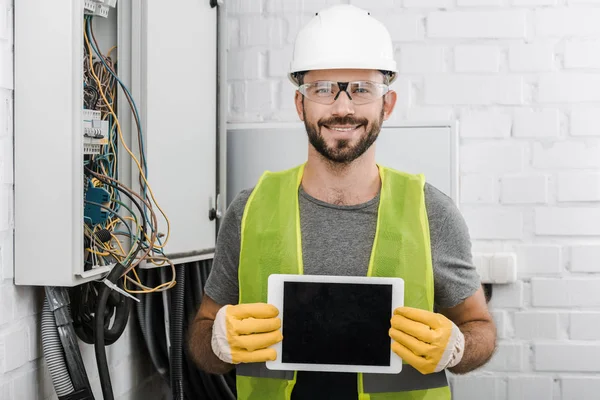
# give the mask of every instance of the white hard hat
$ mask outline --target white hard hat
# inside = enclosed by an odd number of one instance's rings
[[[342,4],[330,7],[319,12],[301,29],[296,38],[289,76],[294,85],[299,85],[294,73],[305,71],[323,69],[372,69],[391,72],[389,83],[396,79],[397,69],[391,37],[385,26],[366,11],[355,6]]]

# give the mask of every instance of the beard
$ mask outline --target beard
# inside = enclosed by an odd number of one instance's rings
[[[384,116],[384,110],[382,105],[381,113],[378,118],[371,121],[365,118],[356,118],[352,116],[338,117],[334,117],[318,120],[316,124],[308,121],[305,109],[303,110],[304,122],[310,144],[316,149],[319,154],[334,165],[348,165],[366,152],[373,144],[376,140],[380,132]],[[348,139],[336,139],[334,146],[328,146],[321,132],[322,126],[332,126],[334,125],[360,125],[360,128],[365,128],[365,133],[361,136],[356,144],[352,145]]]

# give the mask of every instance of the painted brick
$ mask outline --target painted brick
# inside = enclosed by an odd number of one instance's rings
[[[228,42],[228,51],[234,48],[238,48],[240,45],[240,23],[238,19],[234,18],[229,18],[227,24],[228,24],[227,28]]]
[[[470,111],[461,115],[460,122],[460,136],[466,138],[506,138],[510,136],[512,125],[512,119],[509,114],[497,111]]]
[[[269,13],[276,14],[280,14],[284,13],[289,14],[312,13],[314,16],[314,13],[331,5],[343,3],[342,0],[266,0],[265,9]]]
[[[500,310],[490,310],[493,319],[496,327],[497,335],[497,339],[506,339],[509,334],[509,328],[508,315],[506,311]]]
[[[518,281],[511,284],[501,285],[495,285],[493,289],[493,294],[489,305],[492,309],[515,308],[519,308],[523,306],[524,298],[524,286],[522,281]]]
[[[557,0],[512,0],[511,3],[512,5],[521,6],[536,6],[549,5],[553,5],[557,4]]]
[[[547,275],[559,275],[562,271],[562,248],[557,245],[526,244],[517,246],[516,249],[518,268],[518,277],[523,278]]]
[[[403,6],[407,8],[448,8],[452,7],[454,3],[453,0],[404,0]],[[367,1],[373,1],[369,0]]]
[[[570,330],[569,328],[570,339],[575,340],[598,340],[598,330],[600,327],[600,312],[572,312],[570,315]]]
[[[486,399],[503,400],[507,399],[507,386],[504,378],[491,376],[471,375],[464,376],[454,376],[452,380],[452,398],[459,399]]]
[[[600,68],[600,54],[598,50],[600,47],[600,40],[570,40],[566,42],[564,58],[564,64],[565,68]]]
[[[570,132],[572,136],[600,136],[600,128],[597,123],[597,119],[600,114],[600,108],[578,107],[572,111],[570,121]]]
[[[270,77],[287,77],[290,70],[290,65],[293,55],[293,46],[287,46],[277,49],[269,50],[268,55],[268,73]]]
[[[429,45],[425,46],[417,45],[405,45],[400,47],[400,60],[399,67],[401,73],[430,73],[445,72],[445,48],[440,46],[433,46]]]
[[[255,46],[282,46],[285,37],[284,32],[285,27],[283,19],[271,17],[267,18],[260,16],[245,16],[240,19],[240,45],[244,47]]]
[[[460,6],[495,6],[502,5],[503,1],[504,0],[457,0],[457,5]]]
[[[539,343],[534,345],[534,367],[536,371],[553,371],[576,372],[600,372],[600,345],[596,344],[567,343]]]
[[[559,307],[563,308],[574,307],[592,307],[600,305],[600,292],[598,288],[600,284],[600,279],[566,278],[561,279],[539,278],[532,278],[531,284],[532,290],[532,304],[537,307]]]
[[[554,109],[535,110],[527,109],[520,109],[515,111],[513,131],[513,136],[520,138],[558,137],[560,133],[560,123],[558,110]]]
[[[527,23],[525,10],[495,10],[493,11],[464,11],[434,12],[429,14],[427,24],[428,32],[428,36],[432,38],[471,38],[475,39],[498,38],[526,38]]]
[[[467,204],[474,203],[486,204],[497,203],[497,179],[493,177],[485,175],[468,175],[461,178],[460,188],[461,190],[460,197],[461,203]]]
[[[262,72],[262,68],[261,64],[262,60],[261,53],[256,49],[250,49],[248,50],[241,50],[229,52],[228,59],[228,79],[234,80],[241,79],[255,79],[260,77]]]
[[[454,51],[455,71],[458,72],[498,72],[500,67],[500,52],[499,47],[478,45],[463,45],[455,47]]]
[[[557,199],[560,201],[571,201],[575,202],[580,201],[600,201],[600,173],[593,173],[580,172],[576,173],[560,173],[558,176],[558,194]]]
[[[525,311],[523,312],[516,312],[514,316],[514,322],[515,336],[519,339],[529,340],[546,339],[559,339],[559,318],[557,313],[551,312],[535,312]]]
[[[536,168],[548,168],[552,169],[559,168],[600,168],[600,141],[576,142],[565,141],[552,144],[533,143],[533,166]]]
[[[227,4],[227,12],[233,14],[262,13],[262,0],[229,0]]]
[[[26,332],[25,328],[21,327],[19,329],[5,333],[1,339],[4,346],[4,354],[5,356],[3,372],[5,373],[16,369],[27,363],[28,359],[28,346]]]
[[[527,72],[550,71],[554,69],[555,62],[554,51],[554,43],[533,43],[531,44],[514,44],[509,47],[509,67],[511,71]]]
[[[377,17],[387,28],[394,42],[411,42],[423,40],[425,36],[425,30],[422,16],[417,14],[388,14]]]
[[[46,393],[44,393],[44,386],[41,381],[40,383],[38,378],[42,371],[37,370],[33,370],[19,376],[14,379],[14,392],[17,399],[46,399]]]
[[[394,9],[395,5],[395,0],[382,0],[375,2],[371,0],[350,0],[350,4],[354,5],[360,8],[367,10],[379,10],[390,11]]]
[[[502,178],[501,202],[507,204],[533,204],[546,203],[548,200],[548,180],[546,175],[522,175],[520,176],[506,176]]]
[[[435,76],[427,77],[425,81],[425,104],[442,105],[448,104],[461,105],[493,105],[497,104],[510,105],[522,104],[524,100],[524,83],[522,77],[514,76],[501,76],[497,77],[483,76],[464,76]]]
[[[9,284],[5,285],[0,285],[0,326],[8,323],[13,321],[13,310],[15,302],[15,286]]]
[[[568,103],[591,102],[596,102],[600,101],[600,75],[587,73],[562,73],[558,74],[546,74],[539,76],[538,101],[542,103]]]
[[[590,235],[600,235],[600,208],[596,207],[576,207],[565,207],[561,208],[557,207],[549,207],[545,208],[535,208],[535,233],[538,235],[579,235],[583,236]]]
[[[573,272],[600,272],[600,245],[575,245],[571,247],[571,255],[570,270]]]
[[[412,106],[407,110],[407,114],[406,119],[412,121],[449,121],[453,119],[453,112],[452,108],[448,107],[424,107]]]
[[[246,96],[246,100],[245,111],[249,113],[263,113],[263,115],[268,115],[273,109],[274,104],[273,97],[274,87],[275,83],[268,81],[248,81],[245,86]]]
[[[461,157],[460,164],[461,172],[466,173],[472,172],[475,173],[514,173],[522,171],[525,159],[525,149],[523,145],[519,143],[513,143],[504,142],[500,143],[477,143],[461,146]]]
[[[557,7],[555,8],[541,8],[536,10],[534,16],[535,32],[538,37],[555,37],[600,35],[600,26],[597,22],[600,18],[600,9],[588,7]]]
[[[497,344],[496,350],[493,356],[485,366],[485,370],[500,372],[519,372],[524,368],[526,356],[526,349],[524,345],[518,342],[506,342]]]
[[[521,376],[517,377],[510,377],[508,380],[508,399],[513,400],[549,399],[553,399],[553,381],[552,377],[544,376]]]
[[[600,389],[600,378],[596,377],[589,377],[563,377],[561,380],[561,400],[597,400]]]
[[[463,211],[463,215],[468,225],[470,234],[473,239],[523,239],[523,216],[522,211],[503,208],[497,208],[495,209],[487,209],[467,210]]]

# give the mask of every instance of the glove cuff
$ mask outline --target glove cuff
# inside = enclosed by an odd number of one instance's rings
[[[460,330],[455,324],[453,324],[451,336],[446,351],[450,351],[450,357],[448,362],[445,368],[450,368],[455,366],[461,362],[464,353],[465,339],[463,334]]]
[[[227,333],[226,309],[229,305],[223,306],[217,313],[213,325],[211,340],[211,346],[214,353],[221,361],[232,364],[232,359],[231,348],[229,344]]]

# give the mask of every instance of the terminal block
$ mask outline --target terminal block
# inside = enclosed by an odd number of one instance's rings
[[[108,121],[104,120],[101,120],[101,115],[100,111],[84,109],[83,112],[83,132],[84,154],[100,154],[102,150],[102,146],[108,144],[108,134],[109,128]]]

